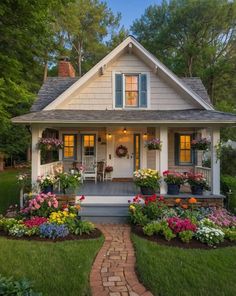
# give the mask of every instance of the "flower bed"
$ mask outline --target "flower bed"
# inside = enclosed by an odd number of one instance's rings
[[[197,205],[197,200],[194,198],[189,198],[187,203],[183,204],[180,203],[179,199],[176,199],[176,206],[171,208],[167,206],[163,197],[154,195],[142,202],[142,196],[136,196],[130,204],[129,207],[130,221],[133,226],[133,231],[138,234],[156,242],[188,248],[214,248],[218,246],[225,246],[236,245],[236,217],[224,209],[208,208],[199,208]]]
[[[46,194],[41,193],[28,201],[24,208],[17,212],[15,218],[0,217],[0,234],[8,237],[26,239],[62,241],[63,240],[72,240],[84,238],[96,238],[101,235],[100,231],[96,229],[93,223],[81,220],[79,214],[81,208],[80,204],[73,206],[65,204],[60,207],[56,196],[50,193]],[[83,195],[80,200],[82,201],[84,197]]]

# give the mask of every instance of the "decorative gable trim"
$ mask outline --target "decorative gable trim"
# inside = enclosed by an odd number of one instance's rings
[[[154,64],[154,68],[158,71],[162,71],[166,75],[187,94],[200,104],[204,109],[209,110],[214,110],[213,106],[212,106],[206,102],[198,95],[193,91],[184,85],[178,77],[163,64],[142,46],[133,36],[129,36],[113,50],[92,68],[83,76],[65,91],[60,95],[52,102],[42,110],[52,110],[54,109],[63,102],[75,91],[87,82],[91,78],[98,73],[101,73],[101,69],[105,69],[106,65],[114,59],[125,50],[126,47],[131,48],[134,46],[147,58]],[[132,44],[132,47],[129,45]]]

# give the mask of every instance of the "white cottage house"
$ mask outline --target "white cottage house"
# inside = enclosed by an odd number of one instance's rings
[[[30,125],[32,132],[32,181],[34,182],[39,174],[51,172],[53,164],[41,165],[40,151],[36,149],[36,145],[44,130],[49,128],[57,130],[60,138],[64,141],[64,149],[60,153],[59,160],[67,171],[75,160],[79,163],[94,164],[101,161],[114,168],[110,178],[117,182],[100,182],[96,184],[90,182],[85,191],[87,196],[99,196],[104,199],[104,196],[128,197],[133,196],[134,192],[128,190],[128,182],[122,182],[132,179],[133,171],[140,168],[149,168],[156,169],[161,173],[168,169],[184,172],[191,170],[204,173],[211,184],[211,196],[220,196],[220,163],[217,159],[215,146],[220,142],[220,127],[235,125],[236,121],[235,115],[214,110],[203,84],[199,78],[179,78],[149,52],[133,37],[129,36],[90,70],[80,78],[75,77],[75,72],[69,61],[59,61],[59,77],[49,77],[39,91],[38,96],[29,113],[12,119],[14,123]],[[211,169],[202,167],[200,153],[195,153],[191,148],[190,142],[196,135],[211,136]],[[161,151],[150,151],[144,146],[144,142],[155,137],[160,138],[162,145]],[[125,157],[119,158],[116,154],[116,150],[121,144],[129,150]],[[162,195],[166,193],[166,186],[162,181],[161,190]]]

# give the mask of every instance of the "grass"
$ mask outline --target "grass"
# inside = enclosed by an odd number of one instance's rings
[[[15,204],[19,204],[19,187],[17,183],[16,176],[19,172],[19,170],[15,170],[11,169],[13,170],[8,170],[1,172],[0,173],[0,213],[3,213],[10,205]]]
[[[86,296],[90,295],[89,282],[89,273],[95,256],[102,244],[102,238],[93,240],[75,241],[71,241],[55,243],[17,240],[9,240],[5,238],[0,238],[0,273],[4,276],[12,276],[16,279],[26,278],[32,282],[35,291],[42,292],[44,296],[48,295],[53,296],[66,296],[75,295]]]
[[[162,246],[133,235],[132,238],[135,246],[137,259],[137,268],[140,279],[144,284],[156,296],[168,296],[172,295],[179,296],[230,296],[236,295],[236,283],[235,279],[236,261],[236,247],[212,250],[183,249],[171,247]]]

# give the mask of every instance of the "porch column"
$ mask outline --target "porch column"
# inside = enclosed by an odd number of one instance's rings
[[[166,126],[160,126],[160,139],[162,143],[162,148],[160,152],[160,157],[159,168],[160,175],[163,176],[162,172],[168,170],[168,127]],[[166,194],[167,192],[167,187],[164,181],[162,181],[161,184],[160,189],[160,193],[162,194]]]
[[[211,184],[212,190],[211,188],[212,194],[214,194],[219,195],[220,193],[220,161],[221,160],[217,159],[216,146],[220,141],[220,132],[219,128],[215,127],[213,127],[211,131]]]
[[[158,150],[154,151],[156,152],[156,157],[155,155],[156,162],[156,166],[155,166],[157,171],[159,171],[160,167],[160,151]],[[156,138],[160,138],[160,129],[161,128],[157,127],[155,129],[155,136]]]
[[[31,169],[31,174],[32,184],[33,186],[36,182],[37,178],[40,174],[41,157],[40,150],[37,149],[37,144],[39,139],[42,135],[42,131],[44,131],[40,128],[35,126],[32,126],[32,157],[31,164],[32,168]]]

